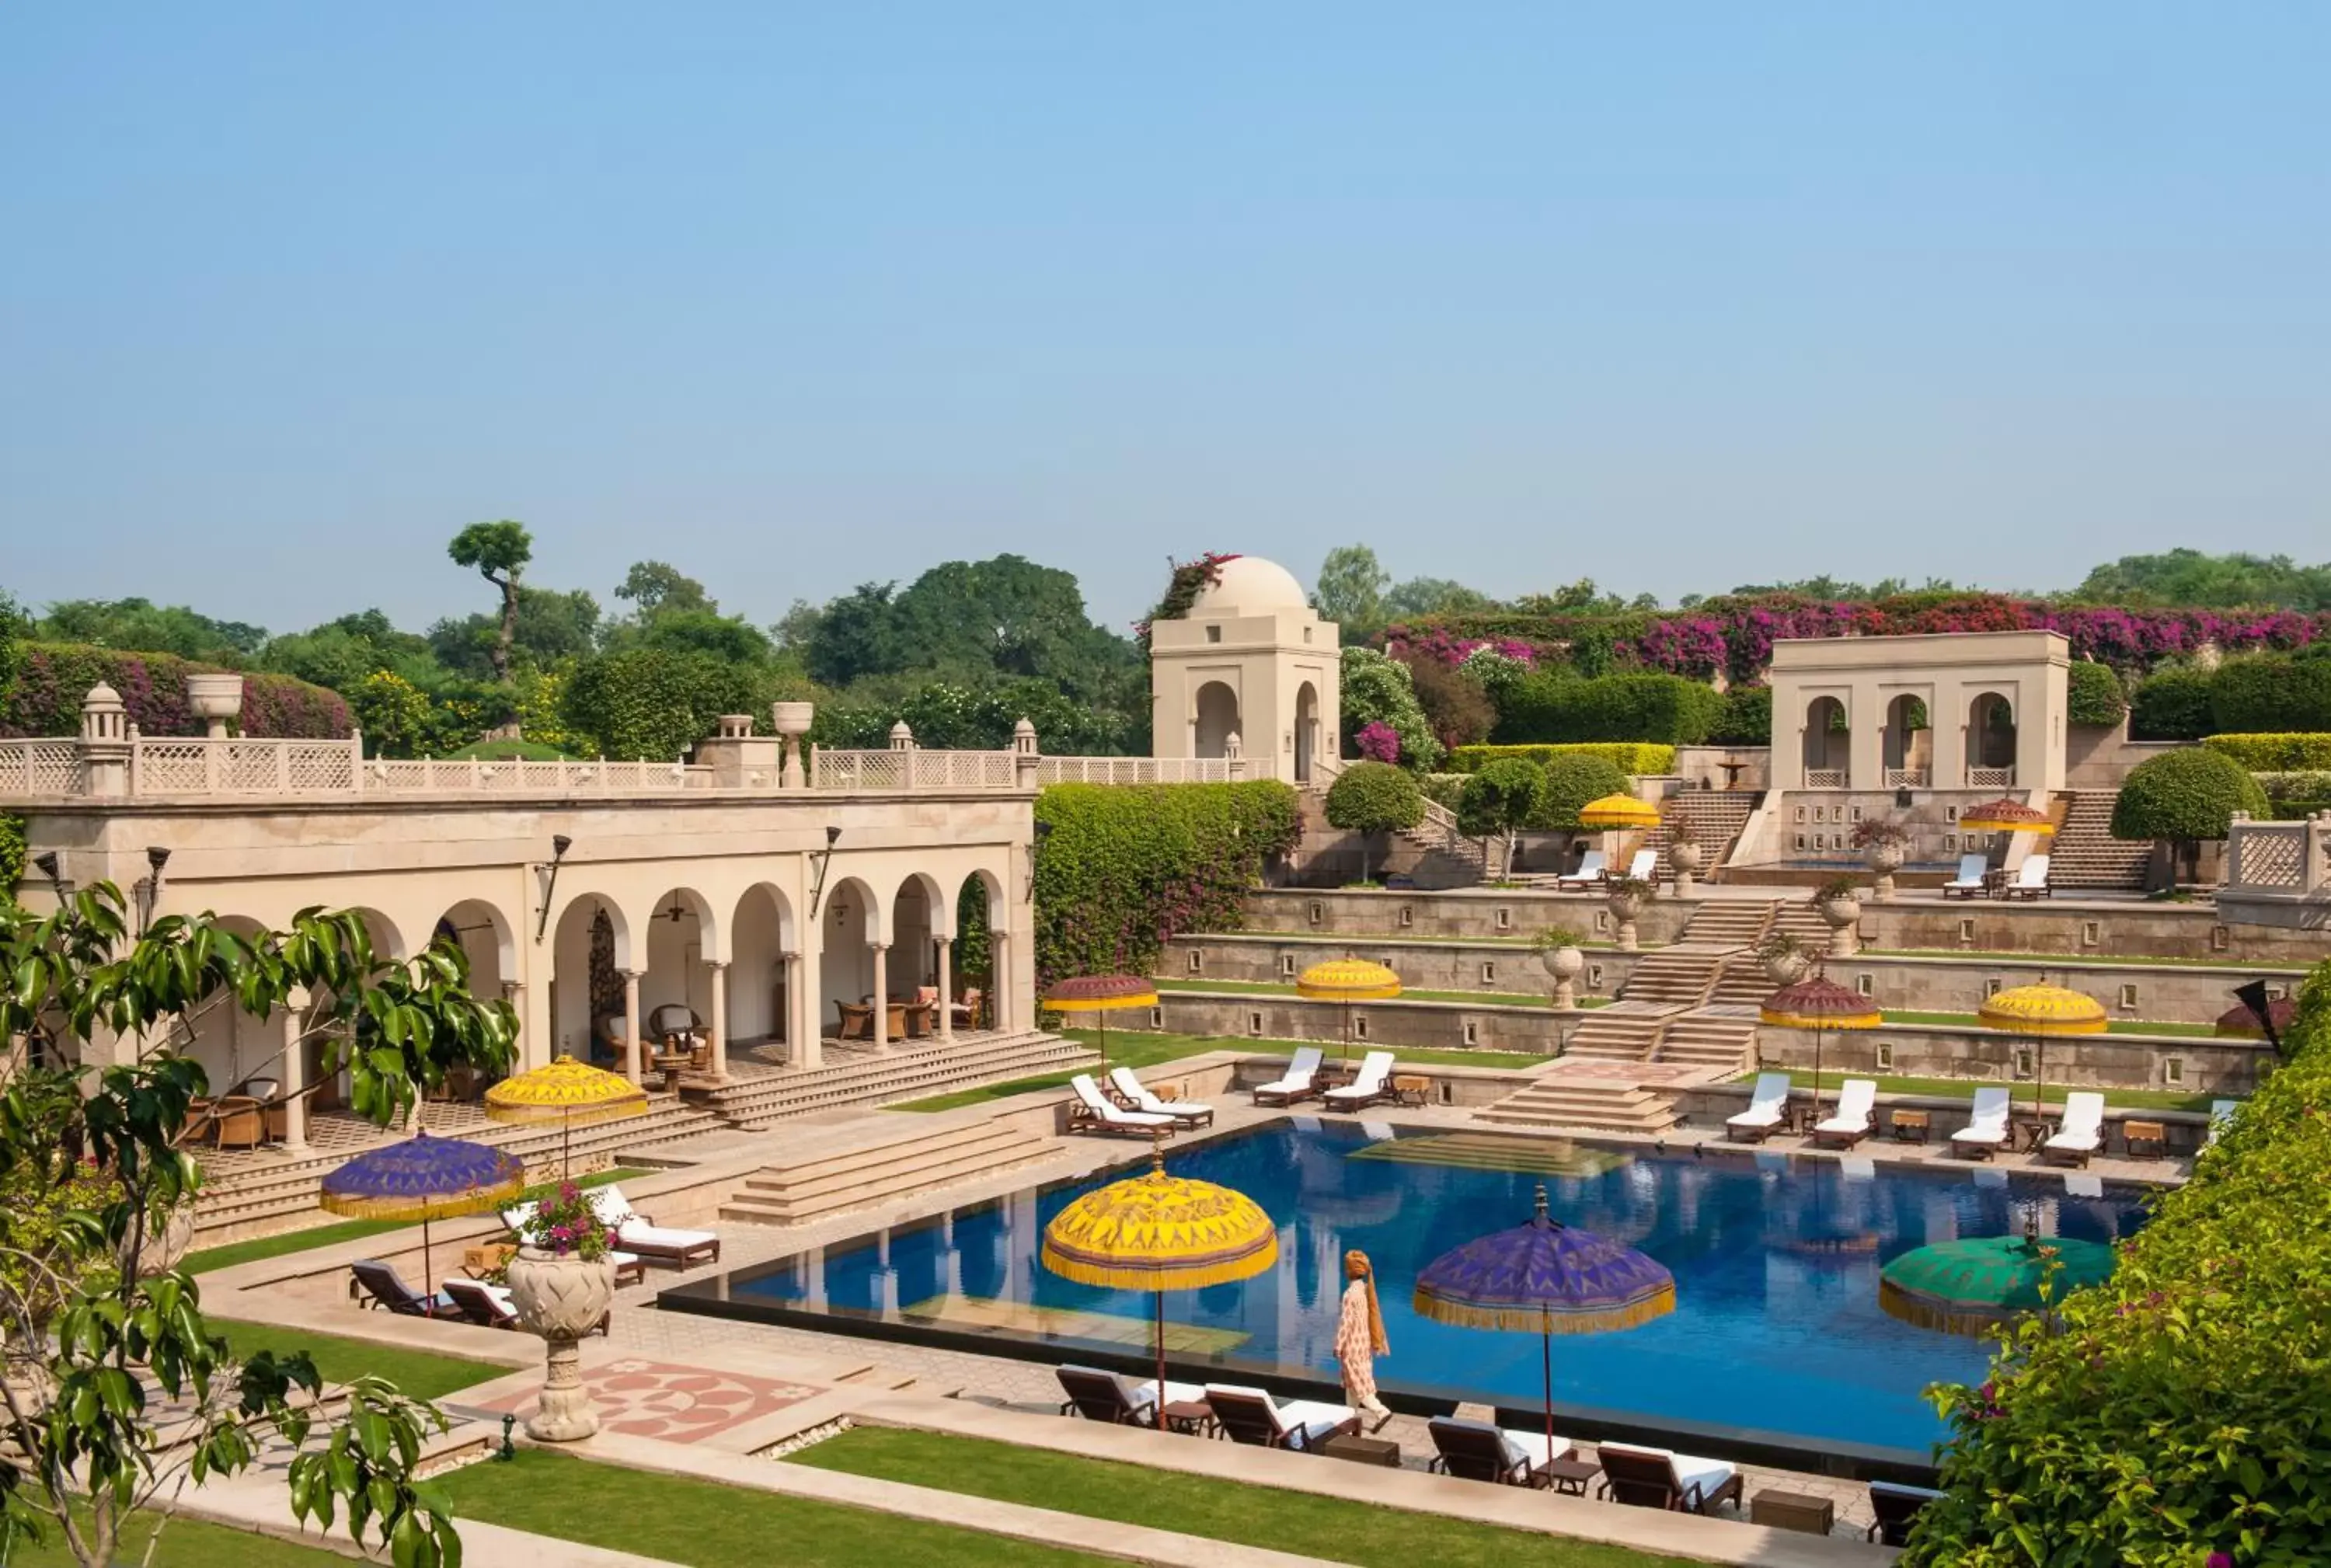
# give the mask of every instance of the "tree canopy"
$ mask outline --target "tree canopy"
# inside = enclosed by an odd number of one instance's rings
[[[2080,599],[2128,605],[2265,606],[2307,611],[2331,610],[2331,563],[2302,567],[2284,554],[2266,556],[2240,552],[2214,555],[2186,546],[2164,552],[2124,556],[2092,570],[2075,591]]]

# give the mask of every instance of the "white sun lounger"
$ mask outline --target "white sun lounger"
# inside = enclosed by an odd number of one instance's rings
[[[1636,851],[1632,859],[1626,873],[1627,878],[1649,883],[1658,880],[1657,852],[1648,848]]]
[[[2034,899],[2051,896],[2049,881],[2050,857],[2045,853],[2034,853],[2027,858],[2019,868],[2016,876],[2003,886],[2002,892],[2004,898]]]
[[[1597,1455],[1604,1466],[1602,1496],[1614,1496],[1622,1502],[1708,1515],[1727,1500],[1737,1506],[1745,1485],[1736,1467],[1728,1462],[1681,1454],[1670,1449],[1605,1442],[1598,1445]]]
[[[1749,1107],[1727,1118],[1727,1138],[1746,1141],[1762,1141],[1781,1125],[1791,1091],[1791,1079],[1785,1072],[1761,1072],[1755,1084]]]
[[[1449,1416],[1432,1417],[1428,1425],[1438,1452],[1430,1468],[1470,1478],[1492,1478],[1477,1471],[1491,1463],[1487,1455],[1493,1444],[1496,1451],[1497,1478],[1508,1484],[1527,1484],[1551,1461],[1571,1453],[1573,1441],[1557,1434],[1550,1441],[1544,1431],[1529,1432],[1501,1429],[1489,1422]],[[1478,1455],[1478,1465],[1467,1462]]]
[[[2064,1160],[2084,1166],[2103,1143],[2104,1095],[2091,1091],[2079,1091],[2067,1095],[2065,1115],[2060,1130],[2045,1140],[2041,1151],[2042,1161]]]
[[[1070,1083],[1078,1102],[1070,1106],[1069,1130],[1148,1136],[1176,1127],[1175,1118],[1166,1114],[1125,1110],[1103,1096],[1089,1074],[1077,1074]]]
[[[1962,854],[1956,877],[1942,885],[1943,895],[1946,898],[1955,896],[1972,898],[1984,894],[1989,858],[1984,852]]]
[[[1297,1049],[1280,1079],[1254,1087],[1252,1093],[1256,1105],[1287,1106],[1317,1096],[1316,1077],[1323,1060],[1323,1050],[1308,1046]]]
[[[1812,1136],[1816,1145],[1835,1145],[1850,1147],[1870,1135],[1874,1126],[1875,1080],[1849,1079],[1843,1084],[1835,1113],[1816,1125]]]
[[[1137,1383],[1121,1373],[1068,1363],[1055,1369],[1063,1392],[1069,1396],[1061,1410],[1064,1414],[1073,1411],[1090,1419],[1116,1424],[1154,1424],[1157,1382],[1154,1377]],[[1204,1386],[1170,1382],[1164,1384],[1167,1405],[1204,1401]]]
[[[693,1263],[718,1260],[721,1239],[715,1231],[668,1228],[656,1225],[650,1217],[636,1212],[617,1184],[591,1190],[587,1198],[604,1223],[614,1229],[616,1246],[649,1259],[684,1268]]]
[[[1594,886],[1608,879],[1606,857],[1601,849],[1588,849],[1575,871],[1557,878],[1557,888],[1584,888]]]
[[[1987,1159],[2007,1144],[2008,1125],[2011,1104],[2011,1090],[2003,1085],[1977,1088],[1973,1098],[1970,1124],[1951,1135],[1952,1148]]]
[[[1131,1108],[1146,1113],[1167,1116],[1178,1122],[1191,1126],[1212,1122],[1214,1113],[1211,1105],[1192,1101],[1165,1101],[1139,1081],[1129,1068],[1120,1066],[1112,1069],[1108,1076],[1109,1087],[1121,1100],[1131,1102]]]
[[[1235,1440],[1308,1451],[1337,1433],[1358,1430],[1358,1414],[1348,1406],[1312,1401],[1278,1401],[1260,1387],[1208,1383],[1204,1388],[1205,1399],[1223,1429]]]
[[[1370,1051],[1365,1054],[1353,1083],[1327,1091],[1323,1100],[1330,1109],[1356,1110],[1378,1104],[1390,1094],[1388,1079],[1394,1064],[1394,1054],[1390,1051]]]

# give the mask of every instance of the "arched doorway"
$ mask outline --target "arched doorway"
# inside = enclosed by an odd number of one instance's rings
[[[937,882],[919,872],[904,879],[896,890],[890,916],[891,942],[886,961],[884,979],[889,1000],[906,1004],[902,1021],[908,1038],[923,1038],[938,1032],[935,1009],[938,999],[937,938],[952,931]]]
[[[872,1006],[874,985],[873,957],[870,945],[881,930],[880,912],[870,887],[857,877],[843,877],[827,888],[818,917],[820,922],[819,992],[824,1014],[815,1024],[827,1036],[862,1050],[871,1045],[871,1027],[861,1030],[852,1022],[858,1015],[851,1010]]]
[[[712,1004],[711,962],[720,956],[719,932],[710,903],[693,889],[674,888],[657,898],[645,936],[646,969],[641,978],[639,1003],[642,1040],[652,1048],[668,1037],[700,1036],[709,1031]]]
[[[1805,788],[1850,788],[1850,736],[1846,708],[1837,698],[1825,696],[1814,698],[1808,706],[1803,736],[1803,761]]]
[[[2004,696],[1994,691],[1978,694],[1970,704],[1965,737],[1970,787],[2006,787],[2013,785],[2017,747],[2017,731],[2012,706]]]
[[[1299,688],[1297,698],[1294,738],[1295,747],[1294,766],[1296,782],[1306,783],[1311,778],[1312,760],[1317,751],[1318,730],[1318,699],[1316,689],[1310,681],[1305,681]]]
[[[1883,739],[1883,760],[1888,788],[1927,787],[1931,777],[1931,739],[1928,711],[1922,698],[1906,693],[1894,697],[1888,705]]]
[[[585,893],[566,903],[556,922],[552,946],[551,1028],[557,1051],[622,1071],[621,1043],[625,1009],[624,971],[633,965],[632,935],[620,909],[611,901]]]
[[[1200,687],[1196,695],[1196,713],[1194,728],[1194,755],[1203,758],[1217,758],[1228,756],[1230,737],[1240,733],[1241,720],[1237,695],[1226,683],[1210,680]]]
[[[986,872],[974,872],[962,882],[956,898],[955,940],[949,948],[953,970],[951,993],[955,1003],[956,1029],[995,1029],[999,937],[995,917],[1003,906],[1002,889]]]
[[[729,1040],[722,1044],[747,1053],[765,1044],[793,1045],[794,988],[801,983],[792,958],[800,953],[799,939],[788,900],[781,889],[766,883],[748,889],[740,898],[731,922],[729,974],[727,1000]]]

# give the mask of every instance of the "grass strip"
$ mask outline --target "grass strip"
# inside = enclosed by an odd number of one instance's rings
[[[366,1374],[385,1378],[410,1397],[433,1401],[475,1384],[509,1374],[510,1367],[434,1353],[258,1323],[216,1317],[208,1318],[212,1330],[224,1335],[239,1357],[263,1348],[280,1354],[306,1351],[326,1383],[344,1383]]]
[[[887,1428],[860,1427],[792,1455],[786,1463],[906,1482],[994,1500],[1018,1503],[1373,1568],[1687,1568],[1686,1561],[1606,1544],[1540,1535],[1270,1487],[1090,1459],[1004,1442]]]
[[[458,1516],[700,1568],[779,1562],[790,1568],[897,1568],[903,1563],[944,1563],[952,1568],[1094,1568],[1118,1560],[855,1507],[666,1474],[633,1469],[528,1449],[507,1463],[486,1461],[454,1471],[437,1481]],[[935,1477],[904,1478],[928,1486]],[[1047,1498],[1040,1506],[1060,1506],[1060,1499]]]
[[[2108,1109],[2158,1109],[2206,1112],[2218,1096],[2140,1089],[2104,1089]],[[1886,1076],[1877,1076],[1874,1080],[1881,1093],[1967,1099],[1980,1087],[2003,1087],[1998,1080],[1960,1079]],[[1822,1075],[1822,1092],[1833,1093],[1846,1078],[1872,1076],[1824,1066]],[[2060,1085],[2048,1085],[2041,1091],[2042,1105],[2060,1109],[2067,1088]],[[1811,1088],[1813,1076],[1808,1069],[1787,1069],[1793,1087]],[[2006,1084],[2015,1091],[2013,1104],[2020,1109],[2031,1104],[2030,1084]],[[1733,1081],[1752,1083],[1756,1073],[1749,1072]]]
[[[1859,955],[1870,957],[1907,957],[2040,964],[2055,970],[2107,969],[2122,966],[2194,967],[2305,974],[2305,964],[2281,964],[2231,958],[2169,956],[2094,953],[2075,957],[2049,952],[1958,948],[1946,949],[1898,949],[1863,946]]]
[[[2145,1021],[2108,1020],[2104,1031],[2107,1034],[2134,1034],[2191,1038],[2217,1038],[2213,1024]],[[1884,1015],[1887,1022],[1984,1029],[1986,1032],[2011,1034],[2011,1031],[1990,1031],[1974,1012],[1886,1010]]]
[[[1246,1036],[1211,1036],[1112,1030],[1108,1037],[1108,1063],[1140,1069],[1214,1050],[1290,1050],[1301,1045],[1319,1046],[1324,1042],[1268,1040]],[[1066,1086],[1080,1069],[974,1088],[891,1106],[890,1110],[922,1113],[937,1112]],[[1546,1054],[1458,1050],[1400,1050],[1395,1056],[1402,1066],[1467,1066],[1497,1069],[1527,1069],[1544,1065],[1551,1058]],[[1096,1030],[1064,1031],[1064,1035],[1098,1049],[1100,1037]]]
[[[351,1560],[321,1547],[300,1544],[248,1530],[188,1518],[176,1518],[166,1524],[153,1559],[156,1568],[323,1568],[327,1563],[345,1567]],[[9,1568],[77,1568],[77,1561],[65,1547],[61,1532],[52,1524],[43,1542],[16,1546],[5,1559]],[[125,1523],[119,1538],[118,1563],[142,1565],[157,1515],[140,1512]]]
[[[1403,988],[1399,1000],[1416,1000],[1551,1009],[1546,993],[1534,992],[1468,991]],[[1161,992],[1219,993],[1296,997],[1296,986],[1289,983],[1175,978],[1156,980],[1156,988]],[[1580,997],[1578,1004],[1581,1009],[1609,1005],[1611,998]]]
[[[203,1249],[189,1254],[184,1266],[188,1272],[198,1274],[408,1228],[414,1222],[393,1220],[351,1220]],[[651,1174],[642,1169],[614,1169],[577,1178],[578,1186],[589,1188],[636,1178]]]

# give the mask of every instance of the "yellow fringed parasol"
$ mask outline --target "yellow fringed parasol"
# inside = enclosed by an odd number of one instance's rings
[[[1117,1008],[1138,1006],[1156,1007],[1159,1000],[1152,981],[1127,973],[1070,978],[1059,983],[1045,993],[1042,1003],[1049,1010],[1064,1013],[1089,1012],[1097,1015],[1100,1033],[1099,1052],[1104,1067],[1108,1061],[1107,1032],[1108,1012]]]
[[[571,1127],[644,1114],[647,1108],[646,1091],[620,1076],[576,1060],[562,1052],[547,1064],[491,1085],[484,1098],[484,1113],[491,1121],[525,1124],[559,1123],[562,1128],[562,1175],[566,1173]]]
[[[1232,1189],[1166,1174],[1161,1151],[1153,1148],[1151,1170],[1081,1195],[1056,1216],[1044,1231],[1040,1256],[1043,1266],[1070,1281],[1108,1288],[1149,1290],[1154,1294],[1157,1396],[1154,1402],[1157,1427],[1163,1431],[1166,1381],[1164,1292],[1233,1282],[1267,1271],[1278,1261],[1277,1228],[1258,1203]]]
[[[1297,977],[1297,995],[1307,1000],[1334,1001],[1342,1004],[1342,1038],[1338,1060],[1348,1059],[1351,1003],[1357,1001],[1391,1000],[1402,994],[1402,983],[1397,974],[1384,965],[1348,956],[1312,965]]]
[[[2085,993],[2042,982],[2002,991],[1983,1002],[1977,1016],[1984,1027],[2002,1032],[2031,1036],[2037,1048],[2033,1111],[2038,1115],[2044,1081],[2044,1041],[2050,1036],[2082,1036],[2105,1032],[2108,1016],[2103,1004]]]
[[[1578,822],[1583,828],[1601,830],[1656,829],[1662,820],[1658,808],[1651,803],[1631,794],[1615,794],[1593,800],[1578,810]]]

